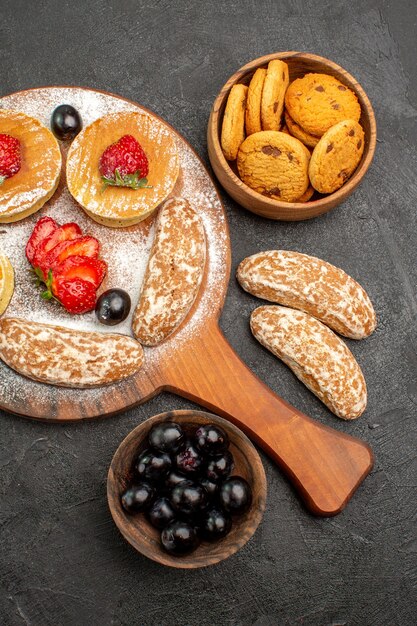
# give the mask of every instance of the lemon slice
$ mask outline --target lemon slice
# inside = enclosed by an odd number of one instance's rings
[[[6,309],[10,301],[13,294],[14,288],[14,272],[13,267],[10,261],[6,255],[0,253],[0,315],[2,315]]]

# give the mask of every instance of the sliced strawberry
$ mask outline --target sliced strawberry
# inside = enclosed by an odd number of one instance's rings
[[[70,245],[75,241],[82,238],[82,236],[79,236],[74,239],[66,240],[62,241],[46,253],[38,255],[35,252],[35,256],[34,263],[35,269],[39,267],[45,278],[46,278],[50,269],[55,262],[60,263],[57,260],[57,256],[62,252]]]
[[[53,271],[52,288],[54,295],[57,289],[57,282],[64,280],[69,280],[75,278],[80,278],[92,283],[97,290],[107,272],[107,264],[103,261],[99,259],[82,256],[70,256],[62,262],[54,265]]]
[[[27,244],[26,253],[28,260],[32,263],[39,283],[45,283],[45,289],[41,295],[46,300],[55,299],[63,305],[70,313],[77,314],[88,312],[94,309],[96,301],[96,291],[103,279],[107,270],[107,264],[98,258],[100,245],[98,240],[90,236],[83,236],[81,230],[76,223],[67,223],[59,227],[52,218],[44,217],[37,223]]]
[[[34,267],[42,267],[44,257],[56,246],[61,242],[74,239],[82,234],[80,227],[75,223],[67,223],[58,228],[49,236],[41,241],[36,248],[35,251],[32,263]]]
[[[50,236],[54,231],[58,229],[57,223],[49,216],[45,216],[38,220],[35,226],[31,236],[27,244],[26,249],[26,256],[29,262],[32,264],[34,257],[35,251],[40,242]]]
[[[100,246],[98,240],[89,236],[82,236],[72,240],[61,242],[46,254],[41,261],[40,267],[45,277],[47,276],[49,269],[53,269],[60,263],[70,256],[83,256],[93,258],[97,258],[99,253],[99,248]]]
[[[93,283],[79,278],[74,278],[69,280],[58,280],[56,283],[57,290],[55,296],[69,313],[78,314],[89,312],[95,308],[96,298],[96,291]]]
[[[70,256],[81,256],[93,258],[97,258],[99,254],[100,244],[98,240],[91,236],[83,236],[72,241],[55,255],[56,261],[60,263]]]

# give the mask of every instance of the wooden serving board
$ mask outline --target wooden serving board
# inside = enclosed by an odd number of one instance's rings
[[[193,308],[176,333],[156,348],[145,348],[145,365],[137,375],[118,384],[91,390],[68,389],[41,384],[22,377],[0,362],[0,408],[30,418],[52,421],[74,421],[118,413],[144,401],[164,390],[168,390],[190,399],[225,417],[241,428],[275,460],[291,480],[312,512],[319,515],[333,515],[340,512],[373,465],[372,451],[364,442],[317,423],[283,401],[255,376],[227,343],[218,326],[218,321],[224,300],[230,272],[230,243],[225,213],[215,187],[204,166],[187,142],[171,127],[166,125],[175,138],[178,148],[181,172],[173,194],[185,196],[201,214],[206,232],[208,257],[204,280]],[[102,242],[102,257],[109,262],[109,271],[103,290],[112,286],[128,289],[134,302],[138,295],[152,240],[153,217],[131,228],[114,230],[97,224],[87,217],[66,190],[64,171],[58,190],[42,211],[20,222],[2,225],[0,229],[0,247],[11,259],[16,271],[16,290],[6,315],[15,315],[36,321],[57,323],[85,330],[92,329],[130,334],[130,318],[122,325],[108,329],[97,323],[93,315],[69,316],[63,310],[43,301],[30,281],[24,256],[24,246],[39,215],[51,214],[58,222],[77,221],[84,231],[95,235]],[[48,126],[53,107],[63,103],[73,104],[80,112],[85,125],[110,112],[132,110],[153,114],[135,103],[107,93],[75,87],[49,87],[20,92],[1,98],[0,106],[22,111],[39,119]],[[62,145],[64,160],[68,146]],[[166,124],[156,116],[158,123]]]

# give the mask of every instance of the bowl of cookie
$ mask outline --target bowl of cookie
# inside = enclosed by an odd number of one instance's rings
[[[209,159],[219,182],[234,200],[252,212],[274,220],[297,221],[313,218],[325,213],[342,203],[360,184],[372,161],[376,145],[376,122],[372,106],[365,92],[355,78],[334,62],[313,54],[286,51],[263,56],[243,66],[227,81],[214,102],[209,119],[207,134]]]

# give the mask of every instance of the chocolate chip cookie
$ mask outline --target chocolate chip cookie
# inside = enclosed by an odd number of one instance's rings
[[[286,110],[284,116],[286,126],[291,135],[295,137],[307,146],[313,148],[318,144],[319,138],[304,131],[291,117]]]
[[[286,107],[291,118],[307,133],[320,137],[332,126],[343,120],[350,119],[359,121],[361,113],[361,108],[356,96],[352,91],[333,76],[322,74],[310,73],[301,78],[297,79],[291,83],[286,92],[285,101]]]
[[[284,62],[277,59],[269,62],[263,88],[261,106],[261,121],[263,130],[269,130],[278,131],[281,126],[281,121],[285,95],[289,82],[289,78],[288,65]]]
[[[359,164],[364,150],[364,132],[359,123],[354,120],[344,120],[331,127],[321,138],[314,150],[309,165],[309,177],[314,188],[321,193],[331,193],[337,190],[348,180]]]
[[[244,141],[245,135],[244,130],[246,102],[248,89],[247,85],[237,84],[232,87],[229,95],[224,113],[221,136],[221,144],[224,155],[227,160],[235,160],[240,144]]]
[[[250,135],[241,145],[238,152],[237,163],[239,174],[243,182],[254,190],[271,198],[290,202],[295,201],[306,192],[309,185],[308,168],[310,155],[306,147],[297,139],[284,133],[276,131],[263,131]]]
[[[249,137],[249,135],[262,130],[261,121],[261,104],[263,88],[267,70],[263,68],[258,68],[254,74],[249,85],[247,96],[245,121],[246,133]]]

